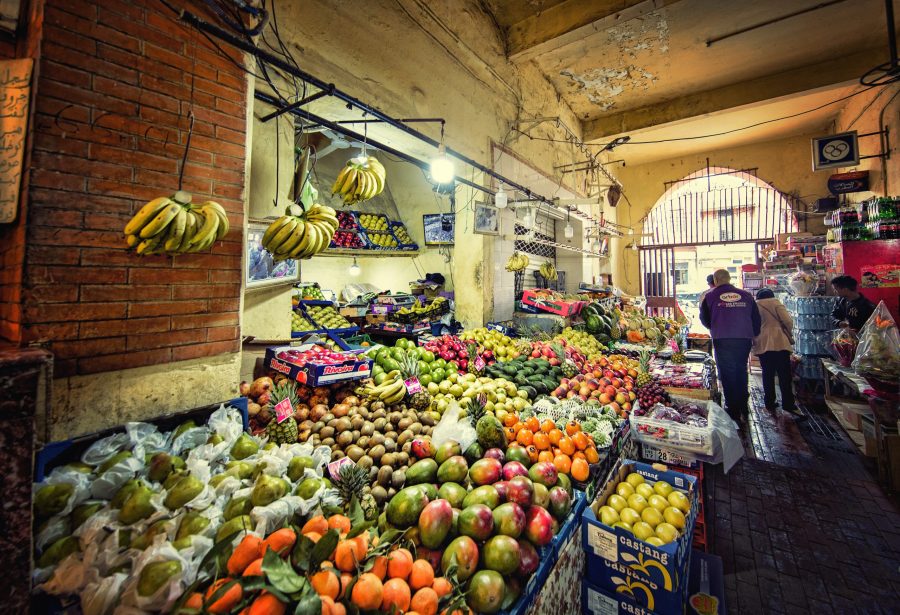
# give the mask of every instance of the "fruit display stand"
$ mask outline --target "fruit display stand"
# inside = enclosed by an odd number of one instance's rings
[[[345,317],[339,315],[332,302],[324,301],[301,301],[300,307],[308,320],[317,326],[319,331],[323,331],[331,333],[335,335],[345,335],[355,333],[359,331],[359,327],[348,322]],[[321,310],[329,310],[328,322],[340,320],[349,326],[333,327],[329,327],[318,313]]]
[[[371,249],[371,246],[365,234],[356,230],[338,230],[334,233],[328,250],[336,249],[357,250]]]

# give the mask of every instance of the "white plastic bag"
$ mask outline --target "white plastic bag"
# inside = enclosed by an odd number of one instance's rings
[[[49,579],[40,585],[40,589],[51,595],[69,595],[76,594],[89,582],[97,579],[96,573],[91,573],[89,567],[84,564],[78,553],[73,553],[62,560],[55,567],[35,570],[35,575]],[[53,574],[48,574],[51,570]]]
[[[121,600],[121,606],[126,608],[130,607],[153,612],[168,612],[183,592],[185,587],[196,574],[196,565],[192,565],[191,561],[185,558],[171,543],[166,542],[162,544],[155,544],[135,557],[132,573],[122,587]],[[161,561],[178,561],[181,565],[181,572],[171,576],[158,590],[149,596],[142,596],[138,593],[138,589],[141,573],[147,565]]]
[[[91,497],[98,499],[111,500],[119,489],[129,480],[145,467],[141,457],[132,456],[121,460],[95,479],[91,485]]]
[[[33,498],[42,488],[50,485],[63,484],[71,484],[74,488],[65,506],[57,515],[60,516],[65,516],[72,512],[75,506],[88,499],[91,493],[90,485],[91,485],[92,476],[65,466],[60,467],[55,468],[43,482],[33,484]]]
[[[451,401],[434,430],[433,430],[431,439],[435,449],[447,441],[453,440],[460,444],[461,450],[465,451],[473,443],[477,440],[477,434],[474,428],[467,420],[460,420],[461,409],[455,401]]]
[[[317,500],[315,496],[307,500],[293,495],[287,495],[264,507],[254,507],[249,513],[254,525],[255,533],[264,536],[281,527],[299,510],[304,515],[315,507]]]
[[[96,441],[83,453],[81,458],[82,462],[95,467],[100,465],[117,453],[124,450],[130,450],[132,444],[131,439],[127,433],[117,433]]]
[[[113,612],[115,605],[118,601],[121,588],[127,577],[124,573],[114,573],[114,574],[89,583],[85,587],[80,596],[83,615],[108,615]]]
[[[146,455],[168,450],[168,435],[160,432],[156,426],[148,423],[136,422],[130,422],[125,425],[126,432],[131,441],[134,456],[140,459],[144,459]]]
[[[183,456],[184,451],[189,452],[198,447],[205,445],[210,435],[210,430],[205,426],[196,427],[188,429],[174,439],[171,445],[171,451],[173,455]]]

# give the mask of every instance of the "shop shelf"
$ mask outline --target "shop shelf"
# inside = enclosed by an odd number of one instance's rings
[[[419,246],[415,242],[405,243],[401,240],[401,235],[397,231],[401,228],[409,237],[409,234],[405,226],[402,222],[395,221],[391,221],[389,225],[390,230],[399,243],[399,249],[404,250],[418,250]]]

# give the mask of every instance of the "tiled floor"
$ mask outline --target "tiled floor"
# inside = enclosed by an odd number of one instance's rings
[[[746,614],[771,613],[900,613],[900,506],[897,498],[886,495],[875,480],[873,463],[860,455],[832,417],[804,410],[811,417],[801,424],[778,412],[775,416],[761,407],[761,391],[754,390],[754,407],[744,444],[748,455],[725,476],[719,466],[707,466],[707,483],[712,529],[712,551],[722,557],[726,575],[727,612]]]

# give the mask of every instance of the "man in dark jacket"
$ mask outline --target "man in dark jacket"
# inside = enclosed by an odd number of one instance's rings
[[[748,361],[753,339],[760,334],[761,318],[757,305],[751,294],[730,284],[730,273],[726,270],[717,270],[713,275],[716,287],[707,293],[700,307],[700,320],[710,331],[712,339],[719,378],[721,382],[727,411],[734,420],[744,421],[749,413],[748,403],[749,395]]]
[[[832,313],[832,322],[834,327],[838,328],[849,327],[854,330],[859,331],[872,314],[876,308],[875,304],[857,291],[858,281],[847,274],[833,278],[831,284],[836,294],[840,297]]]

